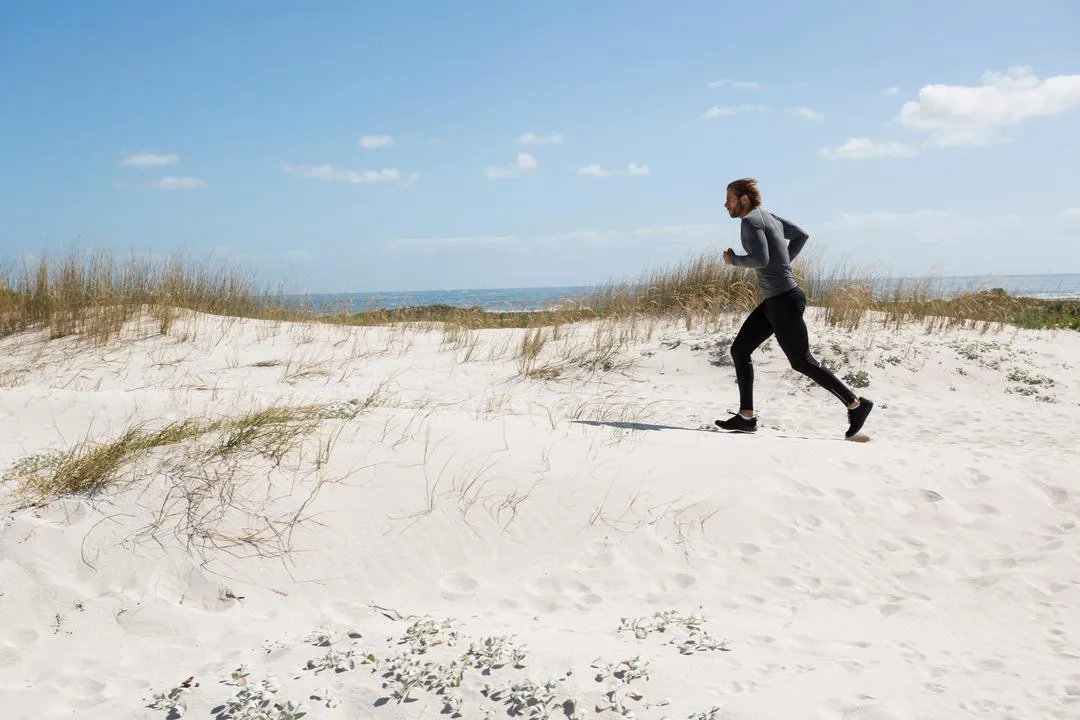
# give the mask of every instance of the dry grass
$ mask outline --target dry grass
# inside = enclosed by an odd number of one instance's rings
[[[61,259],[43,258],[31,266],[0,268],[0,337],[28,330],[42,330],[52,339],[76,334],[103,344],[116,339],[129,321],[142,316],[154,333],[170,333],[183,312],[303,323],[293,329],[297,343],[313,342],[315,324],[358,326],[392,326],[389,353],[407,352],[417,334],[442,328],[442,348],[455,350],[463,361],[478,359],[478,330],[489,328],[524,328],[529,330],[515,354],[523,376],[542,370],[538,358],[546,343],[559,340],[565,328],[586,320],[639,318],[676,319],[690,327],[694,322],[713,321],[723,314],[749,312],[761,299],[753,273],[723,264],[720,254],[706,253],[682,263],[648,272],[633,281],[613,281],[582,297],[565,300],[555,309],[525,312],[496,312],[440,305],[317,315],[311,307],[285,302],[279,289],[260,288],[246,271],[190,261],[181,253],[163,261],[129,258],[122,261],[103,252],[73,253]],[[873,274],[843,267],[828,270],[811,258],[800,258],[794,265],[795,276],[813,306],[823,307],[828,324],[854,329],[873,316],[890,326],[922,321],[929,331],[960,325],[990,328],[1008,323],[1032,327],[1080,327],[1080,303],[1049,304],[994,292],[963,292],[950,297],[934,297],[930,278],[887,284]],[[277,326],[270,322],[261,333],[277,333]],[[489,358],[505,355],[506,350],[489,352]]]
[[[266,289],[260,292],[250,274],[241,270],[192,261],[181,252],[163,261],[147,257],[121,260],[103,251],[84,253],[74,251],[67,257],[56,259],[44,256],[34,264],[20,268],[10,265],[0,268],[0,337],[31,329],[47,330],[53,339],[78,334],[103,344],[117,336],[127,322],[143,313],[149,313],[159,333],[168,333],[182,309],[224,316],[298,320],[311,317],[310,311],[274,300],[281,293]]]
[[[63,496],[76,495],[92,497],[118,484],[121,470],[131,461],[148,451],[206,438],[212,439],[200,452],[200,461],[260,456],[277,465],[329,415],[326,407],[321,405],[267,407],[239,417],[214,420],[190,419],[176,422],[155,430],[141,424],[130,427],[114,439],[103,442],[83,442],[66,451],[30,457],[18,463],[5,474],[4,481],[12,484],[16,496],[34,504],[44,503]],[[357,413],[376,401],[374,395],[366,401],[352,406]]]

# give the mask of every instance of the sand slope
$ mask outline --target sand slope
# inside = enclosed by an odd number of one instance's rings
[[[335,403],[301,450],[278,465],[259,457],[203,463],[191,448],[157,448],[126,465],[119,486],[91,498],[67,496],[40,507],[22,507],[6,485],[0,498],[0,702],[3,718],[166,718],[151,698],[186,681],[184,717],[211,718],[228,699],[275,678],[274,702],[301,701],[311,718],[436,718],[447,700],[465,716],[578,717],[819,719],[1066,718],[1080,717],[1080,484],[1073,464],[1080,417],[1080,337],[1077,333],[831,329],[814,322],[811,341],[840,374],[865,372],[877,407],[867,427],[871,443],[845,442],[843,407],[791,371],[773,342],[755,356],[761,432],[749,437],[700,430],[735,407],[738,396],[724,350],[737,318],[712,326],[644,325],[596,370],[568,369],[558,379],[522,379],[515,355],[524,331],[483,331],[466,337],[412,329],[344,329],[193,317],[160,335],[100,348],[24,335],[0,341],[0,469],[84,439],[111,440],[133,423],[234,416],[272,404]],[[584,349],[616,329],[584,324],[548,341],[541,358],[598,359]],[[208,487],[195,510],[222,520],[216,535],[192,535],[191,486]],[[411,700],[393,698],[395,672]]]

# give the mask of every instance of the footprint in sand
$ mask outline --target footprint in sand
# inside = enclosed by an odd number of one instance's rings
[[[1056,486],[1040,483],[1036,483],[1039,487],[1047,496],[1054,505],[1061,505],[1067,503],[1069,499],[1069,493],[1063,488]]]
[[[679,590],[684,590],[688,589],[696,584],[696,579],[694,576],[684,573],[674,573],[670,578],[670,584]]]
[[[571,580],[567,582],[569,590],[577,595],[575,602],[576,608],[584,610],[589,609],[590,606],[601,604],[604,599],[598,594],[587,584],[578,580]]]
[[[762,551],[761,547],[755,544],[743,542],[737,544],[736,547],[742,556],[744,560],[747,560],[758,554]]]
[[[452,573],[441,580],[439,584],[440,591],[443,597],[450,600],[455,600],[468,597],[475,593],[480,584],[475,579],[464,573]]]
[[[895,614],[903,610],[902,599],[898,598],[891,598],[887,601],[879,604],[878,608],[881,615],[887,617]]]
[[[991,477],[982,471],[975,468],[968,468],[969,479],[963,483],[968,489],[976,488],[991,480]]]
[[[841,660],[840,663],[841,668],[850,674],[855,675],[860,673],[865,669],[865,665],[860,662],[852,660]]]
[[[541,612],[554,612],[565,608],[567,599],[562,583],[556,576],[545,575],[541,577],[526,583],[525,592],[534,601],[529,606]]]

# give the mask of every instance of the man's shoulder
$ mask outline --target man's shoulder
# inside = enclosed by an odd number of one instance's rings
[[[742,218],[743,223],[760,228],[764,227],[766,223],[775,221],[774,216],[760,205],[754,208]]]

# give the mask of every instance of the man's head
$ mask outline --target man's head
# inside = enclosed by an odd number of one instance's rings
[[[732,218],[743,217],[754,208],[761,204],[761,196],[756,180],[752,178],[742,178],[729,183],[727,187],[725,206]]]

